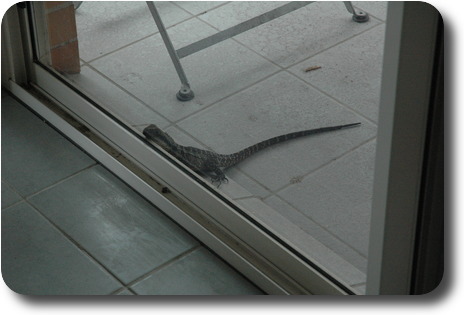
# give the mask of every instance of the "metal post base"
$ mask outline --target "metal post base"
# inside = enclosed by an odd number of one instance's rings
[[[352,17],[353,21],[360,23],[363,23],[368,21],[369,19],[369,15],[366,13],[361,11],[354,13]]]
[[[186,87],[182,87],[177,93],[176,96],[179,101],[188,101],[193,99],[194,97],[194,93],[190,88]]]
[[[354,21],[358,23],[363,23],[368,21],[369,19],[369,15],[365,12],[361,12],[363,11],[356,12],[356,11],[352,5],[351,1],[344,1],[346,8],[352,15],[353,22]]]

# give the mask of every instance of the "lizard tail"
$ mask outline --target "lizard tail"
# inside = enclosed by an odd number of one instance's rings
[[[357,126],[362,123],[353,123],[349,124],[335,126],[325,127],[314,129],[295,132],[279,136],[274,137],[263,141],[232,154],[229,159],[232,163],[226,167],[234,165],[242,161],[257,152],[275,144],[288,141],[289,140],[305,136],[328,132]]]

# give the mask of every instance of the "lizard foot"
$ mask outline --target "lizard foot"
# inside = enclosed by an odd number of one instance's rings
[[[217,183],[217,188],[219,188],[220,187],[222,183],[228,183],[228,181],[227,177],[223,174],[215,176],[211,176],[211,179],[213,184]]]

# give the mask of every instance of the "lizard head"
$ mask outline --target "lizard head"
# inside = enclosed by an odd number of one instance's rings
[[[143,129],[143,133],[147,139],[151,140],[165,149],[172,149],[175,145],[175,141],[166,133],[156,126],[152,124]]]

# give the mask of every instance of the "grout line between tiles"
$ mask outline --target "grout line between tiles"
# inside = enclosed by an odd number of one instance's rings
[[[284,186],[273,192],[272,196],[274,196],[278,198],[290,206],[302,215],[306,217],[315,223],[323,229],[332,235],[337,239],[342,242],[357,253],[363,257],[368,258],[364,254],[360,252],[355,248],[338,237],[321,225],[313,218],[300,211],[298,208],[288,201],[285,200],[278,195],[278,193],[292,185],[293,184],[289,184]],[[358,149],[362,146],[374,140],[377,137],[374,137],[367,140],[336,158],[337,160],[342,158],[349,154]],[[316,169],[309,172],[303,176],[305,178],[312,175],[330,164],[335,160],[331,160],[331,161],[322,165]],[[266,198],[270,197],[270,196],[266,197]]]
[[[92,65],[90,64],[86,64],[87,67],[99,75],[120,90],[125,93],[130,97],[135,99],[135,100],[154,113],[159,116],[163,119],[167,121],[171,124],[171,120],[166,117],[162,114],[155,110],[154,108],[147,104],[142,100],[135,95],[130,92],[107,76]],[[101,107],[107,108],[103,103]],[[89,98],[91,98],[90,95]]]
[[[288,70],[288,69],[293,67],[296,65],[321,54],[339,45],[356,38],[373,29],[379,26],[385,24],[381,22],[378,23],[369,27],[362,31],[331,45],[319,51],[314,54],[303,59],[293,63],[287,66],[283,67],[283,69]]]
[[[99,56],[89,60],[85,60],[81,58],[81,60],[83,63],[88,65],[89,64],[99,60],[119,51],[137,43],[146,39],[153,36],[157,35],[160,32],[156,32],[145,36],[139,39],[129,43],[121,46],[116,49],[110,51]]]
[[[236,91],[226,95],[225,96],[198,110],[191,113],[187,116],[176,120],[172,122],[172,123],[177,125],[187,119],[195,116],[200,114],[205,110],[228,98],[240,93],[266,80],[280,72],[282,71],[280,70],[276,70],[278,71],[273,72],[242,88]]]
[[[110,295],[117,295],[125,290],[129,290],[130,289],[124,286],[123,286],[119,288],[109,294]],[[132,294],[132,291],[131,292]]]
[[[20,198],[20,200],[15,202],[12,204],[6,207],[1,207],[1,210],[4,210],[16,205],[24,201],[25,201],[24,197],[19,193],[15,187],[11,185],[8,181],[2,178],[1,180],[2,184],[2,185],[6,184],[8,188],[17,194]]]
[[[211,8],[196,14],[193,13],[181,6],[176,2],[175,1],[171,1],[171,3],[187,13],[188,13],[195,16],[196,17],[198,17],[204,14],[212,11],[217,9],[230,3],[232,1],[227,1]]]
[[[238,172],[240,172],[242,176],[244,176],[249,180],[260,187],[267,192],[267,194],[263,196],[254,195],[252,194],[255,198],[263,199],[267,198],[272,195],[272,193],[271,189],[260,182],[240,168],[240,164],[236,166]],[[249,198],[247,197],[242,197],[240,198],[235,198],[232,200],[240,200],[244,198]],[[237,184],[238,184],[244,188],[249,192],[249,191],[246,187],[242,186],[238,181]]]
[[[1,210],[3,211],[15,206],[19,205],[21,203],[26,201],[25,199],[21,197],[20,200],[17,201],[12,204],[5,207],[2,207]]]
[[[122,287],[110,293],[109,295],[119,295],[119,293],[124,292],[122,291],[126,290],[133,294],[134,295],[139,295],[131,288],[126,286],[122,286]]]
[[[91,59],[87,61],[81,59],[85,64],[91,63],[107,56],[130,46],[144,40],[148,38],[156,35],[160,33],[154,21],[153,22],[153,26],[156,31],[127,44],[123,45],[118,48],[101,55],[95,58]],[[165,27],[167,31],[168,30],[180,24],[196,18],[204,14],[204,12],[198,13],[199,14],[194,14],[186,10],[175,3],[173,2],[172,2],[170,3],[174,5],[190,15],[190,16],[175,23],[169,26]],[[229,3],[230,2],[226,2],[226,3],[221,4],[211,9],[212,10],[216,9]],[[162,19],[163,21],[163,17],[161,17]]]
[[[327,166],[328,166],[337,160],[339,160],[345,157],[353,152],[357,150],[364,145],[376,139],[378,135],[376,135],[372,137],[351,148],[342,154],[334,158],[314,169],[308,172],[301,176],[303,182],[307,177],[311,176]],[[276,194],[289,187],[295,184],[289,183],[284,186],[281,187],[273,192],[273,194]]]
[[[28,200],[24,201],[30,206],[49,223],[64,237],[82,253],[90,260],[102,268],[108,275],[112,276],[115,280],[119,282],[121,286],[124,286],[124,282],[115,274],[108,268],[104,265],[96,258],[89,252],[79,243],[50,219],[44,214],[33,204]]]
[[[27,201],[37,195],[47,190],[57,186],[68,180],[72,179],[72,178],[77,176],[81,173],[85,171],[98,165],[100,164],[94,161],[92,164],[63,178],[58,181],[31,194],[27,196],[22,197]]]
[[[293,76],[302,82],[321,93],[332,100],[337,104],[345,109],[354,113],[359,116],[360,116],[376,126],[378,125],[378,123],[365,115],[357,110],[346,104],[342,101],[334,97],[333,95],[329,94],[320,88],[311,84],[295,74],[294,73],[287,70],[283,70],[287,73]]]
[[[360,6],[356,5],[355,6],[353,2],[353,4],[354,8],[364,12],[368,14],[370,18],[371,17],[372,17],[378,20],[383,22],[384,24],[386,21],[386,19],[382,18],[381,18],[378,16],[374,14],[367,10],[362,9]]]
[[[156,267],[152,270],[142,275],[127,283],[126,287],[128,288],[146,279],[152,275],[165,268],[175,263],[180,260],[202,247],[202,244],[198,244],[187,250],[172,258]]]
[[[117,48],[99,56],[94,58],[87,61],[81,59],[83,62],[88,64],[94,62],[107,56],[117,52],[130,46],[154,36],[160,34],[158,30],[154,21],[153,20],[153,25],[156,30],[155,32],[151,33],[140,38],[132,42],[123,45]],[[186,18],[174,24],[167,27],[166,26],[166,30],[167,30],[180,24],[195,18],[197,16],[191,16]]]
[[[148,278],[152,275],[161,270],[189,255],[191,253],[202,247],[203,245],[199,244],[195,246],[174,257],[150,271],[125,284],[120,288],[109,294],[112,295],[117,295],[125,290],[127,290],[135,295],[138,295],[136,291],[131,287],[134,285]]]
[[[362,253],[357,249],[352,246],[351,244],[347,243],[342,239],[331,231],[327,229],[317,221],[311,217],[310,217],[304,213],[303,213],[296,207],[280,196],[278,195],[271,195],[277,198],[282,202],[286,204],[297,212],[311,221],[316,225],[318,226],[332,237],[337,240],[344,244],[354,252],[360,256],[361,256],[361,258],[367,259],[366,255]],[[300,227],[304,232],[314,237],[311,233],[307,232]],[[346,260],[348,260],[346,258],[341,255],[339,256]],[[322,242],[321,243],[328,247],[329,246]],[[335,253],[336,251],[332,249]],[[358,267],[355,268],[359,269],[361,271]],[[263,201],[265,204],[264,200]]]

